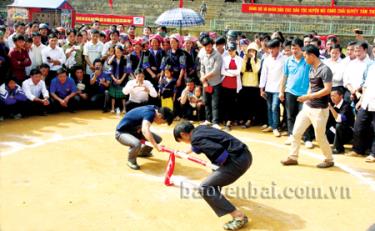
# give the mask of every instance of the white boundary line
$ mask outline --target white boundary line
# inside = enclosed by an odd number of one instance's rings
[[[16,146],[17,142],[0,142],[0,144],[10,144],[14,147],[11,150],[0,153],[0,158],[14,154],[18,152],[26,149],[39,147],[48,144],[57,142],[64,141],[93,137],[102,136],[115,135],[115,132],[102,132],[100,133],[86,133],[65,137],[58,134],[54,134],[53,137],[47,140],[40,140],[33,144],[28,145],[20,144]],[[375,181],[372,179],[363,175],[362,173],[355,170],[343,164],[335,162],[335,166],[355,177],[363,183],[368,185],[375,192]],[[246,138],[239,138],[243,141],[257,143],[270,145],[279,148],[287,149],[288,147],[284,145],[258,139],[250,138],[244,137]],[[301,150],[300,152],[312,158],[322,160],[324,159],[323,156],[306,150]],[[158,128],[157,131],[163,133],[169,133],[170,131],[162,128]],[[30,136],[19,136],[20,138],[27,139],[34,139]],[[15,134],[11,136],[16,136]]]

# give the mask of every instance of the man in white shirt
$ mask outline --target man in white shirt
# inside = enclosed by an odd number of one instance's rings
[[[119,38],[119,32],[116,30],[110,32],[110,38],[111,40],[104,44],[102,52],[102,60],[106,60],[108,58],[108,54],[107,53],[110,47],[115,46],[124,46],[120,43]]]
[[[149,96],[153,97],[153,98],[157,97],[157,93],[151,82],[147,80],[144,80],[145,74],[144,76],[143,70],[138,69],[135,71],[136,79],[128,81],[128,82],[124,88],[123,87],[123,92],[125,95],[129,95],[129,100],[126,105],[127,112],[134,108],[142,106],[147,105],[149,100]]]
[[[29,109],[30,113],[33,113],[41,115],[46,115],[47,108],[49,105],[49,94],[44,81],[42,80],[42,76],[40,70],[38,69],[32,69],[30,73],[30,78],[26,80],[22,83],[22,88],[28,100],[29,104]]]
[[[63,49],[57,46],[58,40],[58,38],[56,34],[50,34],[49,37],[49,44],[46,48],[42,50],[42,59],[43,63],[47,63],[50,67],[50,72],[54,73],[62,67],[66,60],[66,57],[63,51]]]
[[[86,74],[90,75],[94,72],[95,68],[93,64],[94,60],[99,59],[101,59],[101,57],[103,49],[103,43],[99,41],[99,37],[100,33],[99,31],[95,29],[91,31],[92,39],[84,45],[83,55],[87,64],[86,69]]]
[[[32,35],[32,37],[33,43],[29,52],[29,56],[31,60],[32,63],[31,68],[32,69],[38,68],[43,62],[42,57],[42,50],[47,47],[45,45],[41,43],[41,34],[40,36],[39,32],[34,32]]]
[[[368,44],[364,42],[358,42],[355,46],[355,51],[356,59],[350,62],[349,63],[345,71],[343,78],[344,87],[348,89],[349,93],[346,95],[345,99],[350,102],[357,103],[360,96],[360,90],[363,83],[363,75],[367,67],[371,60],[369,58],[367,54]]]
[[[11,49],[15,47],[14,40],[13,42],[13,37],[17,34],[25,35],[25,24],[22,22],[16,22],[14,25],[15,32],[8,37],[7,41],[7,45],[9,49]]]
[[[368,146],[368,142],[372,142],[370,155],[366,158],[366,162],[375,163],[375,140],[370,136],[369,129],[370,125],[372,125],[372,128],[375,133],[375,62],[370,63],[364,73],[363,95],[355,107],[359,110],[354,124],[353,148],[353,152],[349,153],[350,156],[364,155]]]
[[[278,131],[278,127],[280,123],[280,105],[279,92],[281,80],[283,76],[283,69],[286,58],[280,51],[280,47],[281,43],[279,39],[271,39],[267,44],[267,46],[270,50],[270,54],[264,61],[262,69],[259,88],[260,88],[261,96],[267,100],[268,114],[268,127],[261,131],[268,132],[273,131],[273,133],[276,137],[280,137],[280,132]]]

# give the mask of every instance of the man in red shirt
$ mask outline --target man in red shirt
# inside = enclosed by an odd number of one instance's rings
[[[9,55],[10,60],[11,64],[11,71],[13,76],[18,84],[22,84],[22,82],[26,79],[26,75],[25,68],[31,65],[31,61],[29,57],[28,53],[25,48],[25,39],[23,35],[19,34],[18,34],[13,37],[13,42],[15,43],[15,47],[10,50]]]

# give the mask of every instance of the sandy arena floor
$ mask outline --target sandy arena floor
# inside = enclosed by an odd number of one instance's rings
[[[114,131],[119,119],[112,115],[89,111],[72,114],[66,113],[44,117],[34,117],[16,121],[8,119],[0,124],[0,231],[32,231],[67,230],[92,231],[122,230],[141,231],[149,230],[168,231],[205,231],[222,230],[222,226],[230,217],[218,218],[192,188],[169,187],[163,186],[163,177],[168,154],[154,152],[153,158],[139,160],[141,171],[130,170],[126,165],[127,149],[114,139]],[[287,155],[289,146],[282,145],[286,138],[275,138],[270,134],[262,134],[257,126],[248,130],[236,129],[231,133],[242,140],[249,146],[254,158],[253,165],[246,174],[225,191],[233,203],[244,210],[253,221],[242,230],[259,230],[364,231],[375,222],[375,165],[365,163],[363,158],[336,156],[337,167],[325,170],[314,167],[322,156],[319,149],[307,150],[303,148],[299,166],[282,167],[279,161]],[[198,183],[208,175],[209,171],[191,162],[178,159],[174,175],[178,178],[185,177],[191,182]],[[183,150],[184,146],[175,142],[172,136],[172,126],[154,126],[154,130],[163,137],[163,144],[171,148]],[[320,191],[322,198],[312,198],[313,194],[317,197]]]

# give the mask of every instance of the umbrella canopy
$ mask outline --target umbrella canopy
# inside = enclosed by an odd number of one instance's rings
[[[166,11],[159,16],[155,23],[162,26],[180,27],[188,27],[192,26],[203,25],[205,20],[201,17],[202,16],[193,10],[185,8],[176,8]]]

